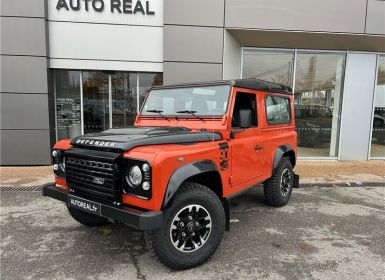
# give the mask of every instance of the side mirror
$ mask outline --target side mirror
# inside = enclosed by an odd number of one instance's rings
[[[251,114],[252,114],[250,109],[241,109],[239,112],[239,124],[240,128],[250,128],[251,126]]]

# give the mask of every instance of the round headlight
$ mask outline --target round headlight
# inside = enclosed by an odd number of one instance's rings
[[[142,169],[144,172],[148,172],[150,169],[150,168],[149,164],[145,163],[142,165]]]
[[[142,173],[140,168],[136,165],[132,166],[131,166],[126,177],[127,184],[133,187],[137,187],[142,181]]]
[[[53,170],[56,171],[60,168],[59,167],[58,164],[54,164],[53,166]]]
[[[58,155],[58,151],[57,150],[53,150],[52,152],[52,156],[55,157],[59,156]]]
[[[145,181],[142,185],[143,190],[147,191],[148,190],[150,189],[150,183],[146,181],[146,183]]]

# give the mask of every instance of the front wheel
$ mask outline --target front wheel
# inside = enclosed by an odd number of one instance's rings
[[[273,176],[264,183],[264,194],[266,203],[271,206],[278,207],[286,205],[289,201],[294,183],[294,174],[292,165],[290,160],[286,157],[282,158],[273,174]]]
[[[159,260],[167,266],[174,269],[185,269],[195,267],[206,261],[216,250],[220,243],[225,227],[225,214],[223,206],[219,198],[213,191],[202,185],[191,182],[186,182],[176,194],[170,207],[164,210],[164,223],[159,229],[150,232],[146,232],[146,240],[149,248],[156,256]]]

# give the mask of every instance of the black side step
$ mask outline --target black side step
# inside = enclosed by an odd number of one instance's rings
[[[298,175],[294,173],[294,179],[293,188],[299,188],[300,187],[299,182],[299,175]]]

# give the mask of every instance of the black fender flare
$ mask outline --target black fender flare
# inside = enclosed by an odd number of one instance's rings
[[[167,206],[170,201],[181,185],[189,178],[196,175],[208,172],[214,171],[219,173],[217,168],[213,161],[209,160],[202,160],[198,161],[192,162],[185,165],[181,166],[174,171],[169,180],[165,193],[163,203],[163,207]]]
[[[278,165],[280,161],[284,155],[286,153],[291,151],[295,153],[294,149],[288,144],[284,144],[286,145],[280,145],[277,149],[275,153],[273,165],[273,172],[275,171],[278,166]],[[294,161],[296,160],[294,157]]]

